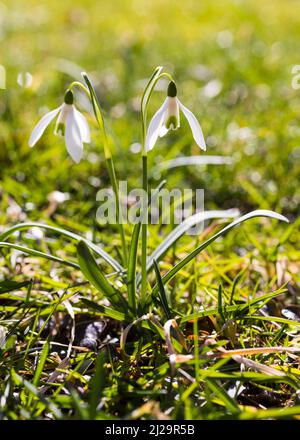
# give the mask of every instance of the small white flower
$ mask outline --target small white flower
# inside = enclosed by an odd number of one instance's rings
[[[44,115],[32,131],[29,141],[29,146],[33,147],[41,137],[46,129],[53,119],[58,115],[54,133],[65,137],[66,148],[69,154],[76,163],[79,163],[82,157],[83,151],[83,143],[90,143],[90,131],[86,119],[75,107],[73,94],[71,90],[67,90],[63,104],[57,108]]]
[[[189,124],[195,141],[199,147],[205,151],[206,150],[206,146],[202,130],[199,123],[193,113],[182,104],[177,97],[177,89],[175,84],[172,80],[168,87],[168,95],[164,102],[157,112],[154,115],[150,122],[145,140],[146,151],[150,150],[155,146],[158,136],[163,137],[170,129],[175,130],[180,127],[180,117],[179,112],[182,111]]]

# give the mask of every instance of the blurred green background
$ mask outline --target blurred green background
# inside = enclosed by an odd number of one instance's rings
[[[96,190],[108,184],[101,145],[97,142],[97,129],[93,130],[92,144],[86,146],[84,160],[77,166],[67,156],[62,139],[55,137],[51,127],[34,149],[30,150],[27,144],[31,130],[42,114],[60,104],[69,81],[80,78],[80,71],[85,70],[91,75],[107,118],[113,141],[118,178],[128,179],[132,188],[140,183],[140,156],[136,152],[140,138],[139,101],[147,79],[156,65],[162,65],[172,73],[178,82],[179,99],[199,117],[207,142],[207,155],[229,155],[233,157],[234,165],[181,168],[168,173],[168,185],[205,189],[206,207],[239,207],[242,212],[258,207],[277,210],[294,220],[299,209],[300,105],[300,90],[293,90],[291,68],[299,62],[300,2],[291,0],[255,1],[154,0],[74,1],[9,0],[0,2],[0,21],[1,63],[7,70],[7,90],[0,90],[0,154],[1,204],[0,219],[2,225],[27,217],[33,220],[49,217],[49,194],[56,190],[69,193],[69,200],[58,206],[54,213],[90,226],[94,221]],[[150,172],[159,162],[181,155],[202,154],[194,144],[187,123],[182,118],[182,128],[159,141],[150,156]],[[150,104],[150,117],[164,98],[165,83],[161,82]],[[164,176],[154,172],[153,186]],[[86,104],[79,95],[77,103],[84,109]],[[11,206],[19,205],[19,215]],[[33,76],[26,79],[26,71]]]
[[[6,68],[6,90],[0,90],[0,233],[12,224],[27,221],[39,221],[54,224],[94,240],[120,262],[120,239],[116,228],[96,225],[97,191],[110,185],[97,127],[87,102],[80,93],[76,94],[76,104],[87,115],[92,133],[92,143],[85,146],[84,159],[77,166],[67,154],[63,139],[53,135],[54,123],[32,150],[28,145],[29,134],[42,115],[61,104],[67,87],[73,80],[81,80],[81,71],[88,71],[103,108],[113,150],[118,179],[127,180],[129,190],[141,186],[141,160],[139,152],[141,139],[140,100],[148,78],[157,65],[163,65],[176,79],[179,99],[196,114],[201,123],[207,144],[207,155],[220,155],[232,158],[232,165],[190,166],[159,172],[157,166],[163,161],[182,156],[204,155],[194,143],[188,123],[182,117],[180,129],[159,140],[149,155],[149,185],[154,189],[164,177],[169,188],[205,188],[205,209],[239,208],[243,214],[254,209],[272,209],[287,216],[292,224],[263,219],[247,223],[219,239],[179,274],[166,289],[173,307],[187,316],[193,311],[216,305],[226,305],[235,297],[247,300],[286,285],[286,293],[274,301],[269,313],[280,318],[282,307],[299,304],[299,225],[300,91],[292,88],[292,68],[300,63],[300,1],[292,0],[110,0],[0,0],[0,64]],[[103,297],[95,295],[78,272],[40,258],[20,257],[19,251],[1,249],[0,280],[34,281],[34,290],[5,296],[1,291],[3,323],[12,331],[14,350],[20,354],[29,340],[24,361],[7,353],[1,372],[3,393],[9,399],[8,418],[34,418],[39,417],[30,394],[16,382],[10,382],[10,367],[28,380],[36,366],[37,357],[27,358],[27,349],[31,344],[40,311],[57,315],[51,307],[61,300],[61,290],[74,288],[74,305],[78,300],[78,294],[102,303]],[[165,348],[151,333],[142,355],[129,366],[123,358],[107,372],[106,403],[108,416],[127,416],[145,402],[160,402],[162,410],[179,419],[184,410],[186,418],[200,417],[214,419],[228,416],[226,405],[215,399],[211,388],[200,389],[195,391],[195,404],[186,393],[189,382],[179,382],[169,396],[169,372],[160,368],[166,360]],[[242,325],[234,327],[239,318],[239,311],[226,327],[220,317],[220,338],[232,332],[237,347],[298,344],[298,334],[285,323],[278,330],[274,323],[241,321]],[[77,247],[63,237],[32,228],[9,238],[30,248],[73,260]],[[290,394],[287,382],[262,386],[260,391],[270,391],[271,398],[261,401],[258,387],[248,389],[249,400],[239,401],[258,408],[284,405],[291,411],[300,402],[297,393]],[[200,237],[184,236],[161,260],[162,273],[171,268],[210,234],[220,228],[219,221],[211,221]],[[169,232],[172,226],[153,226],[149,227],[148,251],[149,255]],[[167,84],[160,81],[150,100],[149,119],[164,99]],[[25,315],[29,295],[33,296],[30,314],[35,320],[32,332],[18,325]],[[53,400],[67,412],[74,403],[54,388]],[[72,362],[68,383],[78,378],[80,354]],[[298,366],[280,354],[286,369],[296,376]],[[126,225],[126,240],[131,243],[132,225]],[[75,407],[84,410],[87,392]],[[260,357],[259,361],[268,365],[275,357]],[[75,319],[87,311],[80,305]],[[224,364],[210,364],[215,371]],[[144,356],[154,348],[148,361]],[[152,272],[148,280],[155,285]],[[187,341],[191,342],[188,326]]]

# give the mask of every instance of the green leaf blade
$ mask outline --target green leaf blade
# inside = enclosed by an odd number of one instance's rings
[[[134,227],[131,243],[129,257],[127,277],[128,299],[129,306],[133,311],[136,315],[136,272],[137,256],[139,236],[141,227],[141,223],[139,221]]]
[[[120,307],[126,308],[127,304],[125,300],[121,294],[111,285],[105,277],[98,265],[85,241],[80,241],[77,246],[77,250],[78,262],[81,270],[84,275],[96,289],[104,294],[115,307]]]
[[[203,250],[213,242],[220,236],[232,229],[236,226],[250,219],[257,217],[267,217],[287,222],[288,224],[289,220],[282,215],[272,211],[266,210],[255,210],[235,220],[231,223],[222,229],[200,245],[190,253],[178,263],[168,272],[164,275],[162,279],[164,284],[168,283],[179,271],[191,261]],[[155,286],[152,292],[157,292],[159,286]]]

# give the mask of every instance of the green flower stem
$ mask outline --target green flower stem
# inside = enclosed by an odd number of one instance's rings
[[[119,190],[115,170],[114,164],[108,140],[104,120],[102,114],[101,107],[99,101],[92,85],[86,73],[84,71],[82,75],[85,82],[87,86],[87,89],[81,82],[75,82],[71,84],[74,86],[78,86],[87,93],[92,103],[94,114],[99,127],[102,138],[106,163],[112,187],[115,195],[116,201],[116,206],[117,222],[121,238],[123,254],[123,264],[126,268],[128,259],[128,254],[124,229],[121,216],[122,214],[119,208],[120,207]]]
[[[161,78],[165,77],[172,81],[173,81],[172,76],[165,72],[162,72],[162,67],[158,66],[153,72],[143,93],[141,101],[141,111],[142,133],[142,182],[144,191],[148,196],[148,181],[147,158],[147,153],[145,143],[147,131],[147,109],[150,98],[156,84]],[[142,268],[141,273],[141,303],[143,304],[146,298],[147,292],[147,251],[148,215],[147,207],[145,207],[146,211],[143,215],[144,215],[142,226],[141,236],[142,240],[141,259]]]
[[[148,212],[147,209],[147,204],[143,208],[147,211],[143,213],[142,232],[142,247],[141,260],[142,270],[141,291],[141,302],[144,303],[147,293],[147,244],[148,222],[147,216]],[[142,181],[144,193],[148,195],[148,186],[147,163],[147,154],[142,154]]]
[[[126,268],[127,266],[128,256],[127,247],[124,228],[123,226],[122,219],[122,213],[120,209],[119,188],[118,185],[115,172],[114,163],[112,157],[108,157],[110,158],[106,158],[106,162],[111,183],[115,194],[116,204],[116,210],[117,222],[121,238],[123,253],[123,264]]]
[[[86,93],[86,94],[91,101],[91,96],[88,89],[80,82],[79,81],[75,81],[70,84],[69,89],[71,90],[75,87],[77,87]]]

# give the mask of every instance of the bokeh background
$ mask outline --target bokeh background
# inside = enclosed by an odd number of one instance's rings
[[[300,90],[293,90],[291,68],[299,62],[300,2],[291,0],[266,2],[237,0],[222,1],[184,0],[116,0],[110,1],[83,0],[61,1],[10,0],[0,2],[0,23],[1,63],[7,70],[7,89],[0,91],[0,185],[2,195],[0,221],[4,224],[29,217],[33,220],[49,217],[49,194],[57,190],[68,193],[67,199],[57,207],[55,214],[63,216],[66,220],[91,225],[94,217],[96,191],[109,183],[103,162],[103,150],[97,139],[97,130],[93,130],[93,143],[86,146],[84,160],[77,166],[67,156],[62,140],[54,136],[52,128],[32,151],[27,144],[32,127],[46,111],[60,104],[69,81],[80,78],[80,71],[85,70],[91,75],[107,118],[112,140],[119,179],[128,179],[132,188],[140,183],[140,158],[139,154],[140,128],[139,102],[146,81],[156,65],[162,65],[172,73],[178,82],[179,97],[199,117],[207,142],[207,154],[230,155],[234,165],[181,168],[168,173],[168,186],[205,188],[206,206],[222,208],[237,206],[244,212],[257,207],[277,210],[294,220],[299,209],[300,103]],[[182,129],[160,141],[150,156],[150,168],[154,173],[153,187],[165,176],[154,171],[156,163],[182,155],[201,154],[194,144],[187,123],[182,119]],[[165,84],[161,81],[150,105],[150,116],[164,98]],[[84,109],[86,104],[79,95],[77,103]]]
[[[207,155],[219,155],[232,158],[232,165],[187,166],[159,172],[161,162],[179,157],[205,154],[195,145],[187,122],[182,118],[180,129],[159,140],[149,157],[149,184],[152,189],[164,178],[168,188],[205,188],[205,209],[239,208],[243,214],[255,209],[271,209],[288,216],[290,224],[269,219],[252,220],[220,237],[179,273],[165,288],[171,307],[188,318],[195,311],[210,310],[211,315],[192,328],[192,321],[181,327],[190,348],[211,335],[226,347],[267,347],[299,344],[299,263],[300,91],[292,88],[292,68],[300,63],[300,1],[292,0],[41,0],[0,0],[0,65],[6,66],[7,90],[0,90],[0,233],[14,223],[37,221],[57,226],[93,240],[120,262],[120,238],[116,227],[96,225],[97,191],[110,185],[97,126],[86,100],[80,93],[76,93],[76,104],[87,115],[92,132],[92,143],[85,146],[84,159],[77,165],[68,157],[63,139],[53,135],[54,123],[32,150],[27,146],[31,130],[43,114],[61,104],[67,87],[84,69],[90,75],[103,108],[119,179],[128,181],[129,190],[141,186],[141,140],[140,99],[148,79],[156,65],[163,65],[176,79],[180,100],[198,116],[207,142]],[[242,407],[241,417],[266,418],[262,408],[279,408],[267,418],[299,414],[299,394],[288,385],[299,383],[299,358],[285,355],[257,356],[262,373],[269,364],[285,370],[286,377],[277,376],[266,387],[259,372],[251,375],[244,391],[239,387],[245,372],[238,364],[203,363],[205,369],[236,374],[230,379],[222,380],[221,395],[205,384],[197,389],[189,387],[188,375],[172,384],[164,344],[151,332],[134,329],[128,339],[133,357],[129,360],[118,350],[121,327],[127,323],[107,319],[109,337],[99,336],[98,344],[112,341],[114,364],[105,366],[105,403],[97,416],[135,418],[142,407],[154,417],[221,419],[240,412],[231,397],[241,391],[238,402]],[[91,299],[96,310],[108,301],[87,283],[80,271],[12,249],[1,249],[0,268],[0,322],[10,330],[9,349],[2,357],[0,368],[0,417],[32,419],[50,415],[34,387],[40,381],[36,343],[45,324],[56,321],[50,336],[66,345],[70,342],[67,333],[69,309],[57,308],[66,292],[75,310],[76,337],[80,343],[80,323],[103,322],[83,300]],[[81,369],[85,353],[72,354],[70,374],[63,379],[61,392],[55,387],[44,396],[52,400],[69,417],[84,417],[90,387],[89,376],[101,380],[103,376],[89,363]],[[35,227],[10,235],[10,242],[76,262],[76,242]],[[160,260],[160,270],[163,274],[221,227],[221,219],[210,221],[200,236],[183,236]],[[149,225],[148,251],[149,255],[170,232],[172,225]],[[165,98],[167,83],[160,81],[148,106],[150,118]],[[40,380],[51,382],[49,374],[61,360],[49,356]],[[126,287],[99,258],[102,271],[126,295]],[[274,298],[242,311],[239,306],[271,292]],[[78,391],[78,400],[64,391],[72,384]],[[132,225],[125,225],[128,247],[132,239]],[[232,314],[224,308],[233,301],[237,306]],[[153,270],[148,279],[151,287],[156,283]],[[27,384],[15,379],[12,368]],[[94,359],[96,352],[89,350],[87,359]],[[62,360],[67,355],[63,345],[60,354]],[[141,268],[139,245],[137,269]],[[191,363],[186,370],[193,375]]]

